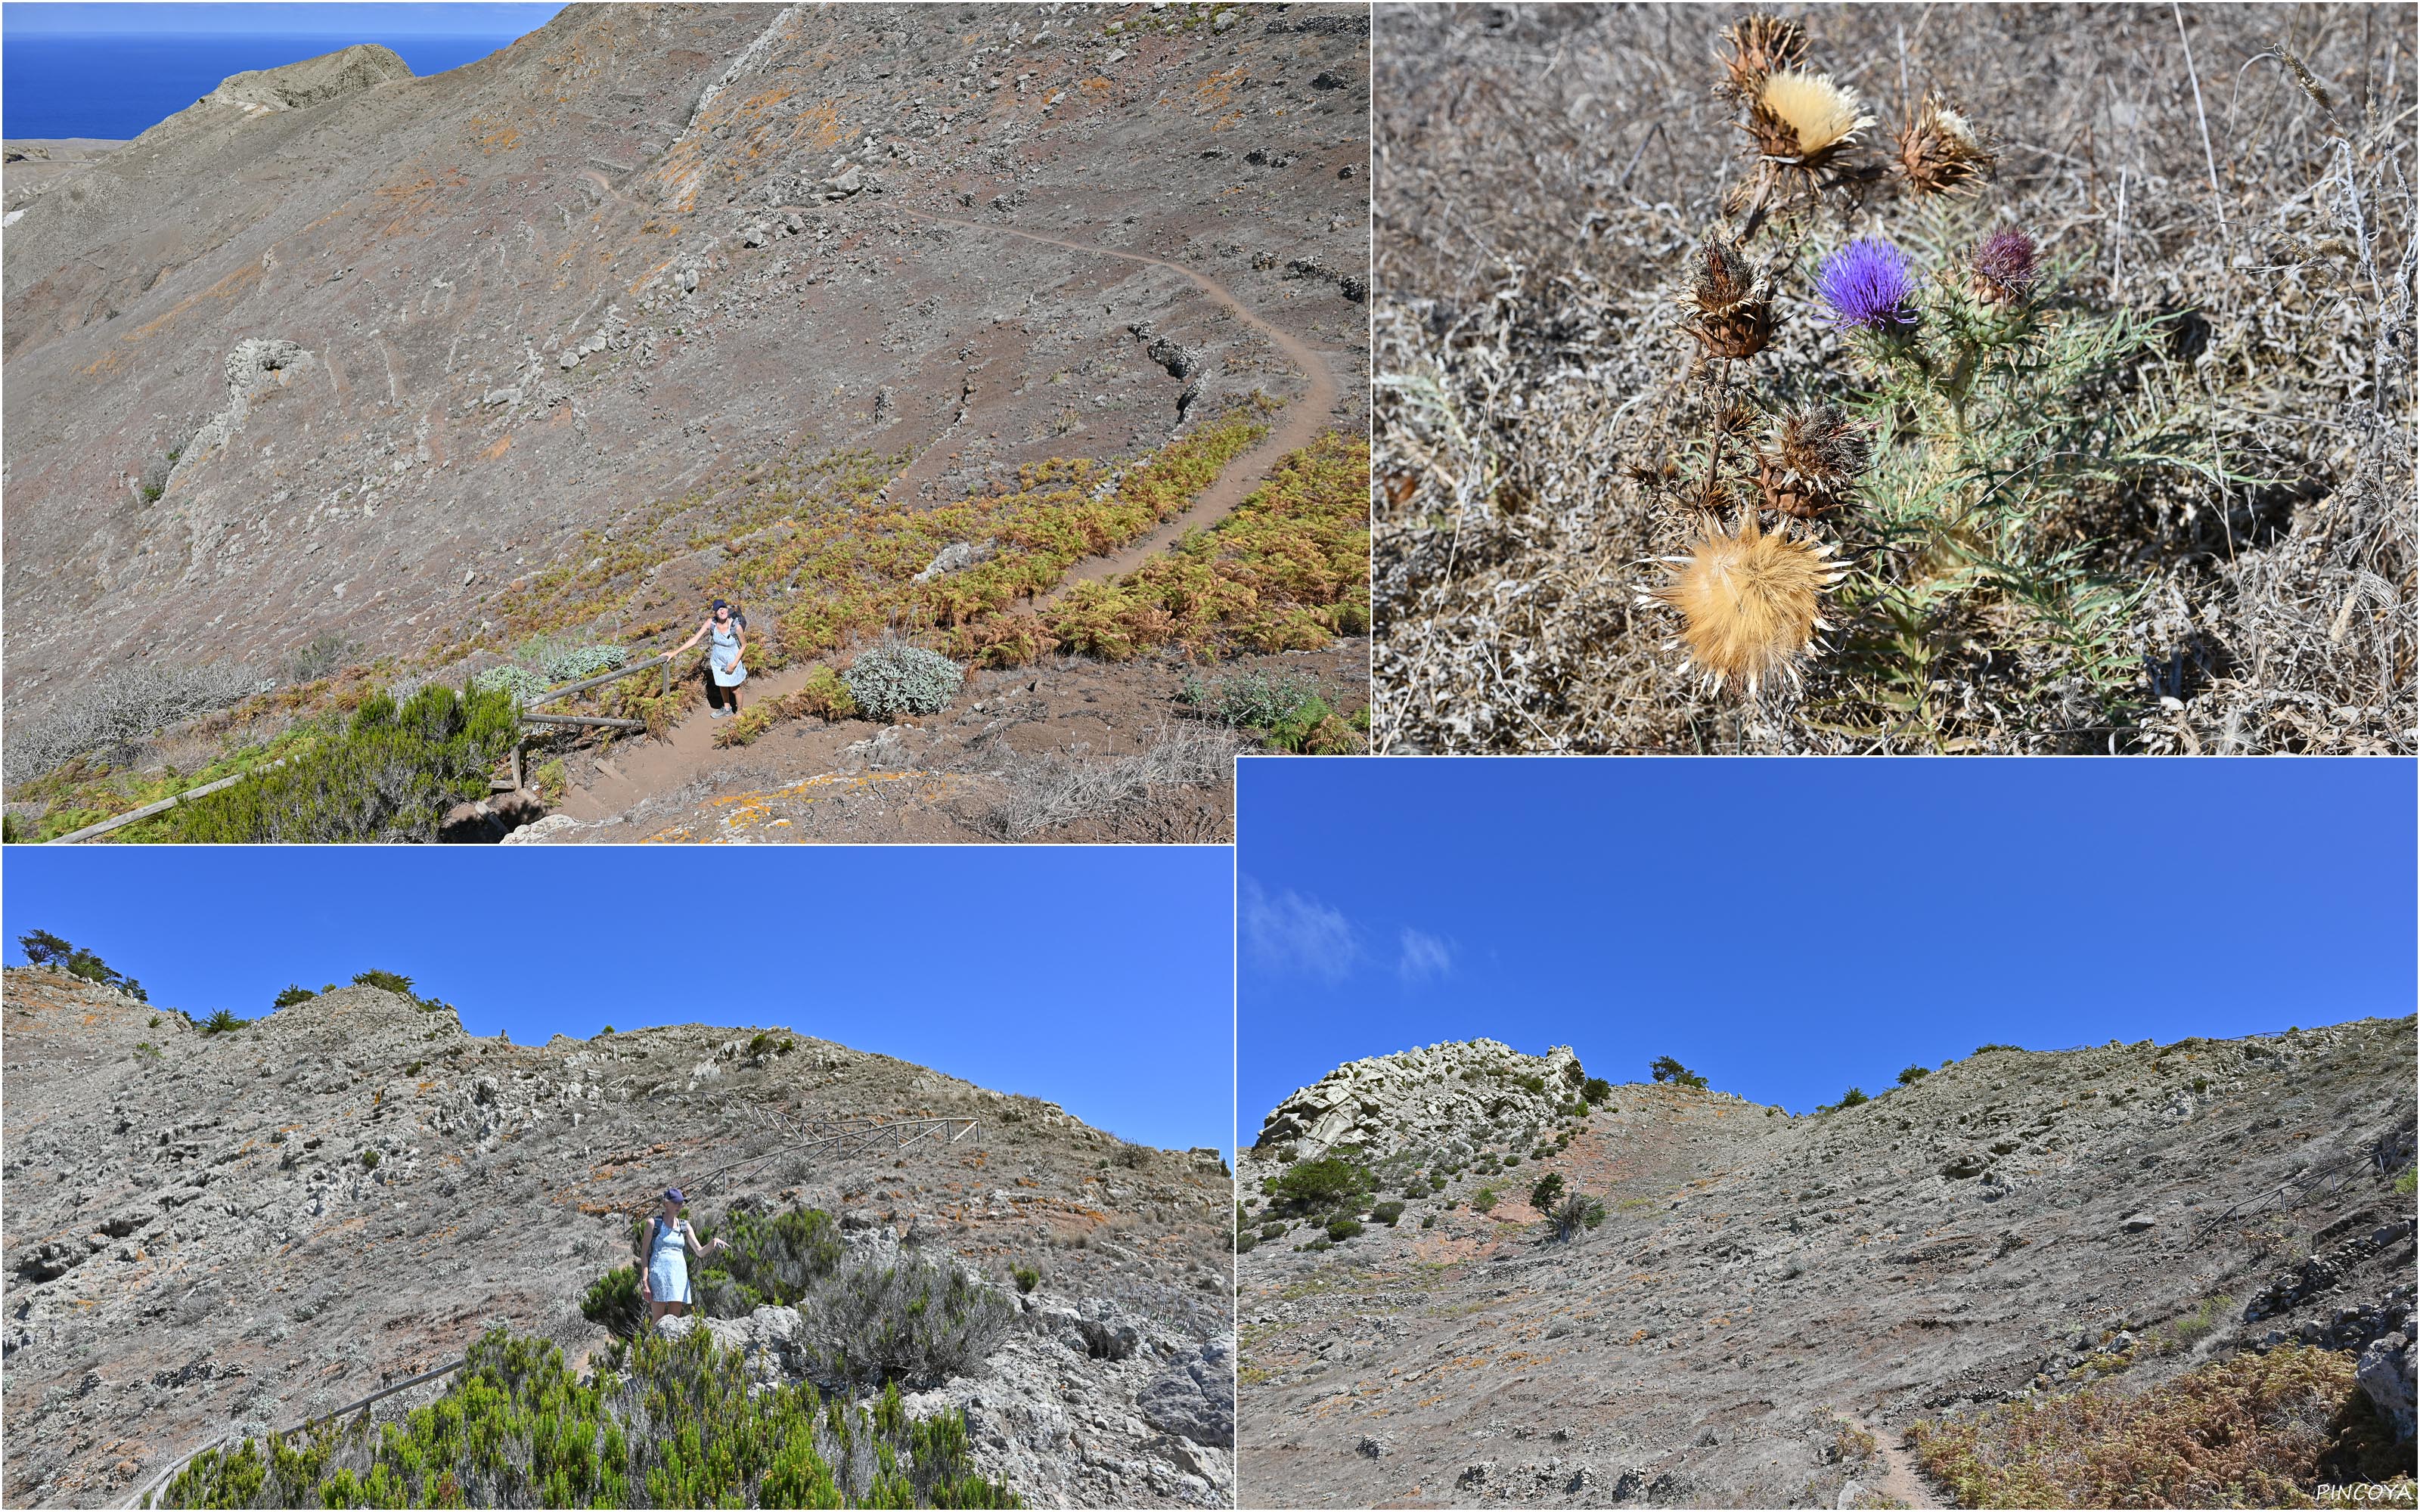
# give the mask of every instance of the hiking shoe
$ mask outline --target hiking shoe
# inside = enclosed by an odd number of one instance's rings
[[[708,713],[710,717],[719,719],[726,717],[725,711],[720,708],[709,707]]]

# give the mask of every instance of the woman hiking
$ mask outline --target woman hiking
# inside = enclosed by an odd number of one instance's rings
[[[712,640],[708,658],[709,681],[709,717],[717,718],[739,714],[741,698],[738,690],[748,674],[742,660],[745,650],[746,621],[725,600],[714,600],[709,619],[702,624],[694,634],[669,655],[676,656],[707,637]],[[714,706],[713,692],[719,688],[728,709]]]
[[[680,1215],[686,1200],[679,1188],[670,1188],[665,1192],[662,1211],[644,1220],[638,1241],[643,1261],[640,1292],[648,1304],[650,1324],[668,1315],[687,1316],[691,1301],[687,1258],[693,1253],[702,1258],[729,1245],[721,1236],[707,1244],[700,1244],[690,1225]]]

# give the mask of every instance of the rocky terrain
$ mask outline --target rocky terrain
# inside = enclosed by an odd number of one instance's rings
[[[1148,1150],[1085,1126],[1059,1107],[787,1031],[678,1026],[522,1046],[465,1034],[454,1011],[366,986],[333,990],[226,1034],[46,967],[6,972],[5,1470],[11,1505],[98,1505],[124,1499],[181,1456],[225,1431],[282,1427],[446,1361],[494,1322],[560,1340],[576,1359],[608,1338],[578,1307],[584,1288],[628,1254],[629,1219],[667,1184],[681,1183],[708,1221],[744,1202],[817,1206],[836,1214],[853,1246],[949,1256],[1016,1295],[1023,1320],[980,1372],[912,1399],[910,1407],[965,1406],[980,1466],[1035,1505],[1233,1504],[1232,1311],[1225,1223],[1232,1184],[1218,1152]],[[976,1118],[974,1134],[843,1156],[801,1153],[817,1126],[839,1119]],[[706,1324],[778,1370],[781,1342],[757,1317]],[[1019,1296],[1008,1278],[1019,1265],[1040,1272],[1039,1286]],[[390,1397],[380,1412],[424,1400],[433,1385]]]
[[[2395,1184],[2413,1161],[2413,1020],[2405,1017],[2251,1038],[2035,1053],[1991,1047],[1864,1103],[1802,1117],[1678,1083],[1614,1085],[1590,1108],[1571,1052],[1528,1057],[1490,1041],[1432,1046],[1348,1064],[1275,1109],[1237,1172],[1252,1244],[1238,1259],[1242,1497],[1257,1505],[1613,1504],[1815,1506],[1953,1504],[1910,1454],[1904,1433],[1918,1419],[1960,1421],[1995,1403],[2055,1402],[2093,1381],[2140,1392],[2205,1364],[2296,1342],[2357,1354],[2363,1393],[2412,1444],[2413,1200]],[[1331,1240],[1326,1212],[1280,1214],[1279,1179],[1325,1156],[1372,1169],[1377,1190],[1345,1205],[1362,1230]],[[1602,1224],[1558,1243],[1527,1195],[1546,1172],[1603,1204]],[[1403,1204],[1391,1225],[1373,1199]]]
[[[1184,419],[1253,394],[1294,408],[1272,432],[1361,427],[1367,413],[1367,14],[1350,6],[578,6],[489,58],[426,79],[368,46],[235,80],[113,152],[11,143],[5,255],[8,720],[37,719],[75,687],[130,663],[250,662],[267,677],[318,636],[436,671],[508,635],[498,595],[705,488],[735,518],[750,514],[753,472],[845,455],[883,471],[890,503],[947,502],[1004,485],[1043,458],[1130,459],[1163,446]],[[652,633],[703,610],[677,590],[710,573],[725,548],[707,520],[683,555],[632,568],[669,595]],[[768,626],[798,584],[768,583],[751,607]],[[641,638],[619,621],[581,626],[600,639]]]

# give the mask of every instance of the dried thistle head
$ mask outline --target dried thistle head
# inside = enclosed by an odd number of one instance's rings
[[[1858,425],[1838,404],[1814,404],[1781,416],[1781,434],[1775,461],[1783,475],[1835,496],[1847,493],[1865,473],[1870,445],[1865,425]]]
[[[1758,12],[1725,29],[1720,36],[1730,51],[1720,57],[1727,77],[1716,85],[1716,95],[1753,100],[1769,75],[1799,67],[1806,55],[1809,40],[1802,23]]]
[[[1761,156],[1808,168],[1819,167],[1854,141],[1858,132],[1874,124],[1874,117],[1864,114],[1857,95],[1828,77],[1792,69],[1774,73],[1762,82],[1753,100],[1745,127]]]
[[[1761,531],[1753,509],[1745,512],[1736,531],[1725,532],[1712,522],[1687,555],[1663,559],[1669,579],[1640,596],[1640,603],[1677,610],[1683,622],[1681,640],[1690,653],[1686,666],[1704,671],[1718,687],[1740,684],[1752,696],[1766,683],[1787,677],[1794,682],[1800,663],[1816,653],[1815,632],[1831,627],[1822,617],[1823,594],[1846,570],[1829,558],[1835,548]]]
[[[1928,92],[1919,107],[1911,113],[1895,134],[1898,167],[1911,188],[1921,194],[1974,193],[1996,164],[1997,156],[1966,116],[1937,93]]]
[[[1698,314],[1683,328],[1713,356],[1734,360],[1753,357],[1769,343],[1775,326],[1768,282],[1760,276],[1737,243],[1716,231],[1708,235],[1699,251],[1689,295]]]
[[[1970,255],[1970,286],[1978,299],[2004,308],[2021,302],[2029,295],[2040,275],[2039,249],[2031,237],[2020,229],[2006,226],[1986,239]]]

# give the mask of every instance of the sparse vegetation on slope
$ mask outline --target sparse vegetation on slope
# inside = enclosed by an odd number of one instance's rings
[[[2133,1395],[2113,1383],[2062,1396],[1992,1409],[1962,1418],[1917,1421],[1908,1432],[1922,1466],[1955,1490],[1960,1505],[1975,1507],[2136,1506],[2267,1507],[2313,1506],[2321,1482],[2402,1480],[2362,1505],[2412,1505],[2411,1458],[2354,1381],[2354,1358],[2348,1353],[2289,1345],[2199,1366],[2164,1384]]]

